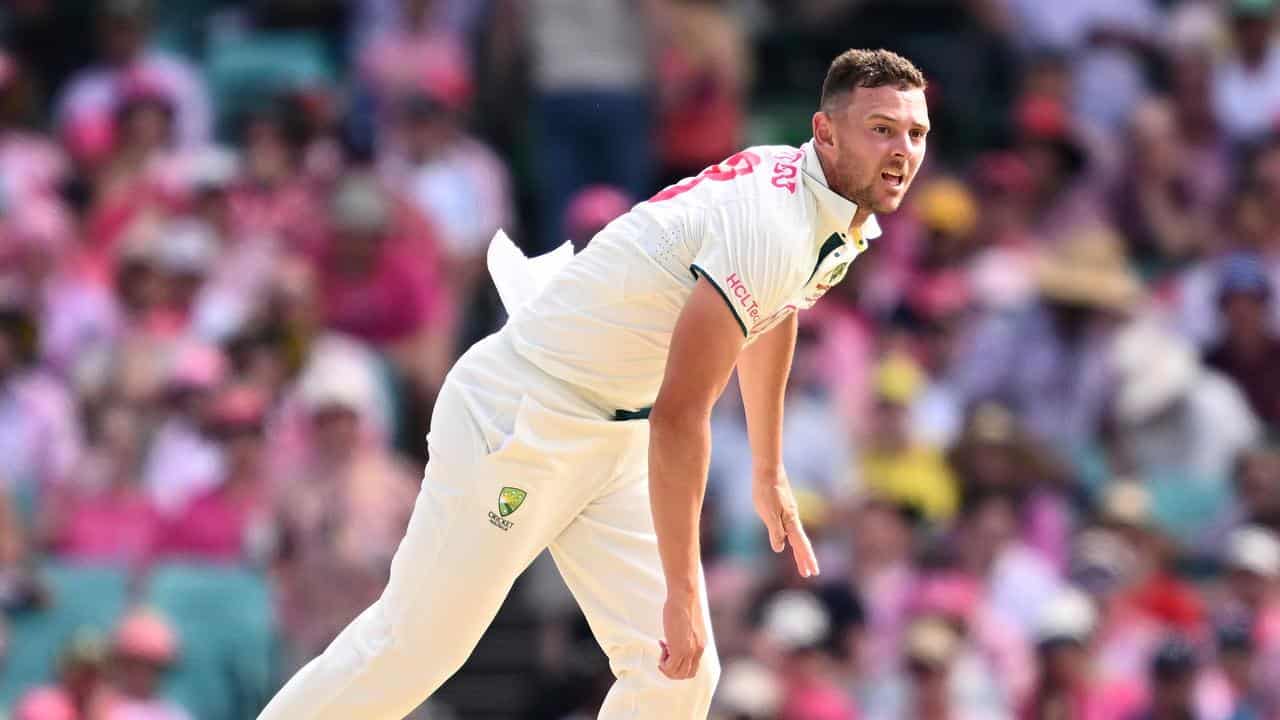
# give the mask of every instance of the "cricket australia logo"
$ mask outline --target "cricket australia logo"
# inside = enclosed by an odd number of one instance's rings
[[[512,487],[503,487],[499,493],[498,504],[498,513],[489,512],[489,520],[494,526],[507,532],[514,524],[505,518],[518,510],[527,496],[527,491]]]

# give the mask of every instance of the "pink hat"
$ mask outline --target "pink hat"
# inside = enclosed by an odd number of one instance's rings
[[[605,185],[594,185],[586,188],[575,194],[569,204],[566,214],[566,222],[570,235],[576,237],[583,235],[592,234],[629,210],[632,204],[627,195],[619,189]]]
[[[176,658],[178,650],[178,637],[171,625],[163,617],[151,610],[141,609],[133,612],[126,617],[117,628],[113,640],[113,649],[117,654],[164,664],[170,663]]]
[[[74,705],[67,693],[55,687],[41,687],[30,691],[21,698],[15,707],[14,714],[14,720],[77,720],[78,714]]]

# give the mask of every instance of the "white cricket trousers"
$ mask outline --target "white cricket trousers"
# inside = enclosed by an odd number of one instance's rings
[[[518,575],[547,547],[606,655],[616,679],[598,717],[606,719],[692,720],[706,718],[720,668],[711,640],[695,678],[676,681],[658,672],[665,588],[648,499],[647,466],[648,421],[613,421],[611,409],[598,407],[517,355],[502,330],[468,350],[450,373],[437,400],[428,437],[429,461],[408,529],[392,562],[389,583],[378,601],[358,616],[321,655],[302,668],[267,706],[259,720],[402,720],[461,667],[498,611]],[[524,492],[523,501],[512,512],[511,503],[520,493],[507,491],[505,509],[498,504],[505,487]],[[712,627],[704,605],[706,628]]]

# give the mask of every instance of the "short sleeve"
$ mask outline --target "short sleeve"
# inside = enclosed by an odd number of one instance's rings
[[[729,233],[713,226],[708,228],[690,269],[695,278],[704,277],[716,287],[736,318],[745,338],[753,332],[764,329],[784,307],[787,297],[788,279],[794,275],[794,254],[786,252],[782,238],[770,239],[754,229]]]

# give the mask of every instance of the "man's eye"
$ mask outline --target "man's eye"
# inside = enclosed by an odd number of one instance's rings
[[[911,136],[915,139],[920,139],[925,136],[925,132],[921,130],[911,130]]]
[[[879,134],[888,134],[890,130],[887,126],[880,125],[882,126],[874,126],[873,131]]]

